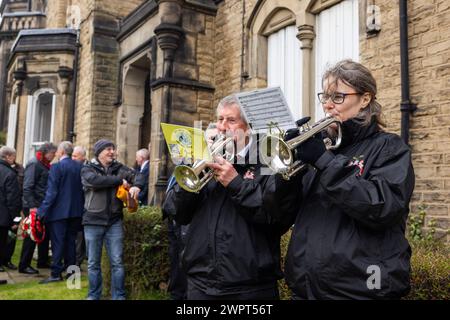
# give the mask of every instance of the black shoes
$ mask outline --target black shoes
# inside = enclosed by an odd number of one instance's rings
[[[5,267],[11,270],[17,270],[17,266],[15,265],[11,262],[6,262],[8,263],[4,264]]]
[[[45,284],[49,283],[62,281],[64,279],[61,277],[56,277],[50,276],[50,277],[39,282],[39,284]]]
[[[0,280],[0,285],[7,284],[7,280]]]
[[[19,269],[19,273],[28,274],[38,274],[39,272],[39,271],[35,269],[30,266],[31,267],[28,267],[24,269]]]
[[[0,272],[5,272],[6,271],[1,265],[0,268]]]

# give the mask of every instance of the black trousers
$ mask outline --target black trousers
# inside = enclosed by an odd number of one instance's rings
[[[28,237],[24,239],[21,254],[19,266],[19,270],[23,270],[31,266],[33,255],[36,245],[37,244]],[[46,225],[46,234],[43,242],[38,245],[38,261],[37,263],[38,267],[43,265],[48,264],[49,256],[49,240],[48,229]]]
[[[82,230],[80,231],[78,231],[76,239],[76,265],[80,267],[86,257],[86,247],[84,235],[84,231]]]
[[[8,232],[9,228],[8,227],[0,226],[0,266],[4,265],[7,261],[6,260],[7,242],[8,240]]]
[[[12,262],[11,261],[12,257],[14,253],[16,244],[16,237],[15,237],[12,239],[8,237],[7,245],[6,250],[6,254],[4,259],[4,263]],[[13,231],[11,232],[13,232],[17,235],[17,230]]]
[[[182,252],[184,248],[184,237],[188,227],[179,225],[172,219],[168,219],[168,235],[169,247],[170,269],[168,291],[170,295],[171,300],[185,300],[187,296],[187,280],[185,272],[182,270],[181,265],[180,257]]]
[[[278,288],[275,283],[273,287],[265,289],[257,289],[254,291],[235,294],[226,295],[218,296],[209,295],[198,289],[192,285],[188,283],[188,291],[187,296],[188,300],[279,300],[279,293]]]

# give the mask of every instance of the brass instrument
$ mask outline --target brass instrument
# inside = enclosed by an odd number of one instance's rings
[[[287,141],[282,140],[284,133],[272,134],[270,131],[262,140],[260,150],[261,161],[276,173],[278,173],[282,175],[284,179],[288,180],[298,172],[304,168],[306,164],[301,161],[294,158],[294,150],[301,144],[310,138],[324,130],[335,122],[338,127],[338,133],[334,142],[329,138],[325,138],[324,141],[327,150],[337,149],[341,143],[342,136],[342,132],[339,120],[335,119],[329,115],[310,126],[306,123],[298,127],[299,135]]]
[[[175,178],[180,187],[189,192],[199,192],[214,176],[214,171],[207,166],[207,160],[199,160],[194,163],[192,167],[185,165],[180,165],[175,168],[174,173]],[[232,137],[227,137],[223,135],[219,135],[216,141],[211,145],[211,157],[221,156],[228,161],[232,161],[234,155],[234,141]],[[233,149],[231,152],[230,149]]]

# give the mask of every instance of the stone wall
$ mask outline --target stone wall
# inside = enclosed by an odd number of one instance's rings
[[[412,147],[414,168],[416,175],[416,185],[411,208],[416,213],[420,204],[426,204],[428,219],[433,218],[436,223],[437,233],[442,234],[449,228],[450,210],[450,110],[448,106],[450,102],[450,25],[450,2],[441,0],[432,2],[416,0],[408,2],[409,28],[410,88],[412,102],[417,104],[418,109],[411,118],[410,143]],[[378,36],[370,39],[361,38],[361,59],[373,72],[378,82],[379,92],[377,97],[384,108],[388,130],[400,134],[400,104],[401,98],[399,28],[399,14],[398,3],[386,0],[375,2],[381,8],[382,30]]]

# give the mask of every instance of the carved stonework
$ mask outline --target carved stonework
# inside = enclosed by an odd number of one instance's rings
[[[312,49],[313,43],[314,37],[315,39],[314,27],[310,25],[304,25],[298,26],[298,31],[297,38],[300,40],[301,44],[301,49]]]

